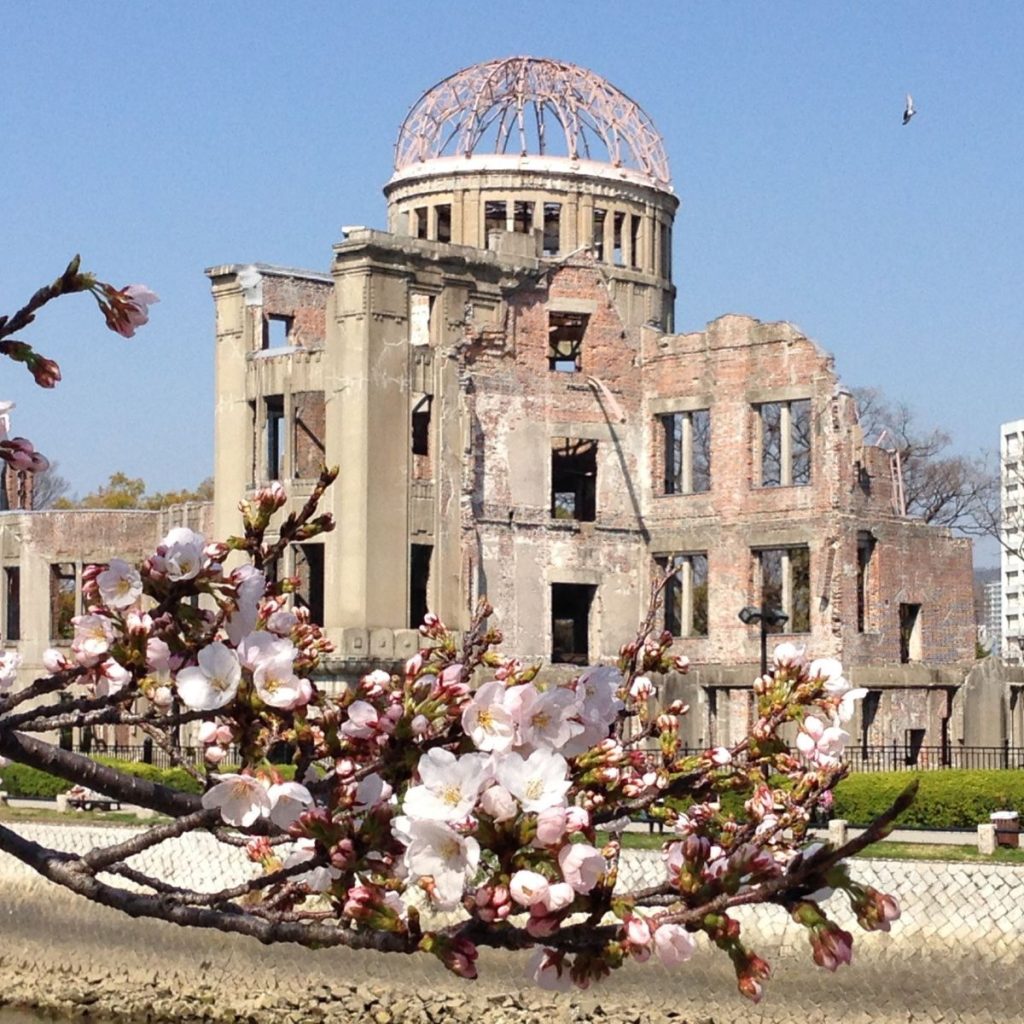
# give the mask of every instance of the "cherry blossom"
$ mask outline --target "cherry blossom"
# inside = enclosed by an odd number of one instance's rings
[[[313,798],[308,789],[299,783],[293,781],[272,784],[267,792],[270,804],[269,816],[272,822],[285,830],[294,823],[306,809],[313,805]]]
[[[564,803],[565,796],[571,785],[568,775],[568,764],[563,756],[546,749],[537,749],[525,759],[514,751],[502,756],[495,766],[495,778],[518,800],[525,811],[538,812]]]
[[[850,737],[845,731],[835,726],[826,726],[824,722],[815,716],[809,715],[804,719],[796,739],[796,746],[812,763],[824,766],[838,764],[846,744]]]
[[[502,704],[507,689],[500,681],[490,681],[480,686],[462,714],[462,727],[479,751],[506,751],[512,747],[516,734],[515,722],[511,713]]]
[[[0,692],[5,692],[13,686],[17,679],[17,673],[22,661],[21,655],[13,650],[4,650],[0,655]]]
[[[235,827],[249,827],[259,818],[269,816],[271,809],[271,802],[267,788],[263,782],[253,776],[229,773],[217,776],[218,782],[202,796],[202,807],[209,809],[219,809],[224,822]]]
[[[107,606],[116,609],[125,609],[135,604],[141,595],[143,590],[141,576],[137,570],[122,559],[116,558],[110,560],[108,568],[99,574],[97,579],[100,595]]]
[[[683,926],[673,923],[665,923],[656,926],[653,935],[653,945],[655,954],[666,967],[674,967],[690,959],[695,951],[696,945],[694,938]]]
[[[468,754],[458,757],[443,748],[433,748],[420,758],[417,769],[421,781],[407,790],[402,809],[410,818],[452,822],[462,820],[470,814],[483,787],[490,779],[487,759],[481,754]]]
[[[565,881],[578,893],[588,893],[592,890],[606,870],[606,863],[600,851],[591,845],[584,843],[574,843],[564,846],[558,853],[558,863]]]
[[[218,709],[230,703],[234,698],[241,680],[241,666],[236,652],[220,641],[214,641],[198,653],[198,666],[180,670],[175,680],[175,685],[179,696],[185,705],[194,710],[204,711]]]
[[[476,871],[480,857],[479,843],[471,836],[462,836],[442,821],[423,819],[409,821],[407,827],[408,844],[405,854],[405,863],[412,879],[432,878],[431,894],[439,909],[450,909],[457,905],[462,896],[467,879]]]

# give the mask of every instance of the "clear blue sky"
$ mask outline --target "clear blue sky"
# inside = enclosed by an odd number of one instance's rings
[[[24,335],[61,364],[66,378],[55,392],[40,392],[20,368],[7,366],[3,396],[16,400],[15,430],[34,439],[82,494],[120,469],[161,490],[193,485],[212,471],[212,306],[203,268],[217,263],[263,261],[325,270],[341,224],[385,225],[381,187],[389,177],[396,129],[421,92],[454,70],[485,59],[524,53],[588,65],[643,104],[664,136],[681,205],[676,231],[677,329],[693,330],[727,311],[793,321],[832,353],[846,383],[876,385],[913,406],[923,423],[945,426],[965,454],[996,447],[999,422],[1024,416],[1020,346],[1024,266],[1024,5],[1012,3],[683,3],[679,2],[275,3],[209,2],[8,3],[0,6],[0,35],[5,41],[0,130],[4,153],[0,182],[0,308],[9,312],[78,250],[87,266],[115,283],[145,282],[163,296],[150,324],[129,342],[108,333],[84,296],[59,303]],[[905,92],[913,93],[920,115],[906,128],[899,123]]]

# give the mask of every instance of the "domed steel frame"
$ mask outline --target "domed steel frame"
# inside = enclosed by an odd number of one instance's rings
[[[665,189],[670,186],[669,166],[662,139],[650,118],[638,104],[601,77],[582,67],[550,59],[519,56],[481,63],[458,71],[425,92],[409,111],[396,141],[395,172],[443,156],[474,156],[493,141],[493,152],[500,154],[567,156],[570,160],[590,160],[627,168],[646,176]],[[556,152],[555,132],[564,136],[564,152]]]

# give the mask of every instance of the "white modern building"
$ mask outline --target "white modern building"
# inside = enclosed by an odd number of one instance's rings
[[[1024,419],[1002,424],[1000,432],[1001,508],[1002,517],[1001,576],[1002,606],[1001,655],[1006,662],[1021,665],[1024,646],[1024,529]]]

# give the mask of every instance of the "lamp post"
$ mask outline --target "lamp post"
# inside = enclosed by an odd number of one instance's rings
[[[760,623],[760,669],[762,677],[767,674],[767,638],[769,626],[782,625],[788,621],[788,616],[780,610],[763,606],[759,608],[748,606],[740,610],[738,616],[745,625]]]

